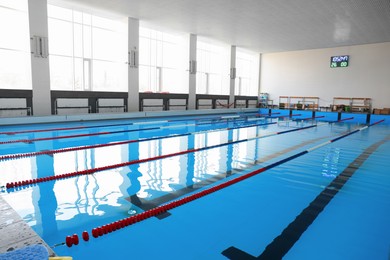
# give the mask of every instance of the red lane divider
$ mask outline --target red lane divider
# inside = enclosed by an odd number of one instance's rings
[[[350,118],[341,119],[336,122],[341,122],[354,119],[354,117],[348,117]]]
[[[29,139],[21,139],[5,141],[1,141],[0,144],[23,143],[29,143],[37,141],[57,140],[60,139],[74,138],[91,136],[104,135],[120,133],[131,132],[141,131],[154,130],[160,129],[160,127],[150,127],[152,128],[136,129],[124,130],[107,132],[91,133],[86,134],[68,135],[52,137],[37,138]]]
[[[304,118],[296,119],[299,120],[308,120],[320,118],[324,118],[326,116],[315,116],[317,117],[312,117]]]
[[[0,134],[7,135],[23,134],[28,133],[46,132],[53,131],[71,130],[80,129],[91,128],[89,127],[84,126],[80,126],[78,127],[73,127],[55,128],[44,129],[28,130],[17,131],[9,132],[0,132]]]
[[[382,120],[369,125],[342,135],[338,137],[288,157],[256,170],[249,173],[227,181],[199,192],[195,193],[154,208],[135,215],[112,222],[105,225],[96,227],[91,230],[92,236],[95,238],[108,234],[112,232],[126,227],[166,212],[172,209],[183,205],[200,198],[220,190],[237,183],[250,178],[272,168],[297,158],[321,147],[325,145],[336,141],[363,130],[369,127],[383,122],[385,120]]]
[[[147,162],[155,160],[164,159],[170,157],[182,155],[203,150],[210,149],[229,144],[247,141],[247,138],[242,140],[234,141],[234,142],[211,146],[187,150],[179,152],[163,155],[143,159],[139,159],[117,164],[99,167],[63,174],[52,176],[20,181],[16,182],[11,182],[6,184],[6,189],[18,188],[19,187],[33,185],[44,182],[69,178],[72,177],[92,174],[98,172],[112,169],[131,165],[136,164]]]
[[[278,132],[267,134],[263,136],[259,136],[233,141],[215,145],[198,148],[190,149],[174,153],[162,155],[141,159],[134,160],[126,162],[116,164],[89,169],[63,174],[46,177],[39,178],[14,182],[6,183],[6,189],[11,189],[35,184],[54,180],[58,180],[72,177],[93,174],[93,173],[103,171],[121,167],[157,160],[186,154],[215,148],[238,143],[245,142],[256,139],[269,136],[282,134],[311,128],[318,126],[316,125],[309,126]]]
[[[270,123],[254,124],[242,126],[234,127],[222,128],[218,128],[205,131],[191,132],[192,133],[175,134],[167,136],[151,137],[153,138],[136,139],[118,142],[108,143],[105,144],[89,145],[79,147],[75,147],[49,150],[33,152],[28,153],[14,154],[0,156],[0,161],[3,160],[16,159],[21,158],[25,158],[42,155],[49,155],[73,151],[84,150],[88,149],[105,147],[117,145],[128,144],[137,142],[150,141],[168,138],[184,136],[192,134],[196,134],[208,132],[213,131],[226,130],[230,130],[242,128],[247,128],[257,126],[261,126],[273,124],[276,124],[276,122],[272,122]]]
[[[301,114],[292,114],[291,116],[289,115],[283,116],[273,117],[269,117],[272,118],[286,118],[296,116],[301,116]]]
[[[56,128],[41,129],[29,130],[14,131],[6,132],[0,132],[0,135],[13,135],[17,134],[34,133],[40,132],[61,131],[71,130],[82,129],[95,128],[104,127],[123,126],[134,125],[133,121],[128,123],[113,124],[103,125],[83,126],[68,127]],[[185,121],[189,121],[186,119],[180,119],[176,120],[167,120],[167,122]],[[254,114],[257,116],[263,116],[268,115],[270,114]],[[194,119],[190,119],[193,120],[203,120],[206,118],[196,118]],[[209,117],[212,118],[221,118],[221,116],[216,116],[214,117]],[[270,113],[273,114],[281,114],[279,113]]]
[[[91,136],[104,135],[120,133],[131,132],[141,131],[148,130],[156,130],[161,128],[159,127],[151,127],[153,128],[137,129],[124,130],[107,132],[90,133],[86,134],[68,135],[52,137],[37,138],[29,139],[23,139],[4,141],[0,142],[0,144],[7,144],[24,142],[25,143],[29,143],[37,141],[57,140],[60,139],[74,138]]]
[[[292,132],[302,130],[318,126],[316,125],[309,126],[277,132],[269,134],[262,136],[257,136],[253,138],[249,138],[220,144],[216,145],[199,148],[186,150],[184,151],[163,155],[142,159],[135,160],[122,163],[89,169],[86,170],[46,177],[39,178],[14,182],[6,183],[6,189],[11,189],[21,187],[54,180],[58,180],[72,177],[86,175],[101,171],[122,167],[127,166],[134,164],[142,163],[155,160],[164,159],[166,158],[204,150],[209,149],[215,148],[227,145],[232,144],[243,142],[263,137],[268,137],[273,135],[277,135]],[[334,123],[352,119],[354,117],[332,122]],[[247,127],[245,126],[237,127],[238,128]],[[272,123],[266,123],[269,124],[275,124],[276,122]]]
[[[6,155],[0,156],[0,161],[3,160],[15,159],[32,157],[42,155],[50,155],[67,152],[82,150],[112,146],[119,145],[128,144],[138,142],[149,141],[168,138],[184,136],[189,135],[189,133],[184,133],[186,134],[168,135],[170,136],[159,137],[140,139],[136,139],[125,141],[116,142],[101,144],[94,145],[90,145],[75,147],[59,149],[47,150],[27,153],[15,154]]]

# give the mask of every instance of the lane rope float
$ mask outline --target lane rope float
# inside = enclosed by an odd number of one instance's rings
[[[220,147],[228,145],[251,141],[256,139],[263,138],[302,130],[320,126],[328,124],[323,122],[322,124],[318,124],[299,128],[291,129],[283,131],[273,132],[266,134],[253,137],[224,143],[220,144],[182,151],[174,153],[162,155],[141,159],[134,160],[117,164],[99,167],[68,173],[51,176],[32,179],[15,182],[6,183],[6,188],[9,192],[10,189],[20,188],[26,186],[35,185],[39,183],[55,180],[65,179],[72,177],[92,174],[96,172],[104,171],[136,164],[157,160],[163,159],[167,158],[201,151]]]
[[[195,134],[200,134],[217,131],[232,130],[236,129],[253,127],[258,126],[263,126],[267,125],[276,124],[276,122],[265,123],[255,124],[240,126],[224,128],[220,128],[208,130],[194,132],[179,134],[174,134],[166,136],[161,136],[149,138],[137,139],[102,144],[90,145],[75,147],[59,149],[48,150],[26,153],[12,154],[0,156],[0,160],[6,160],[22,158],[32,157],[40,155],[50,155],[67,152],[105,147],[119,145],[134,143],[138,142],[151,141],[163,139],[168,138],[185,136]]]
[[[252,177],[277,166],[290,161],[326,145],[332,143],[373,126],[385,121],[381,120],[345,134],[303,151],[256,170],[249,173],[227,181],[204,190],[181,198],[138,214],[109,223],[92,229],[91,232],[93,237],[96,238],[113,232],[155,216],[162,214],[172,209],[183,205],[200,198],[220,190],[237,183]]]
[[[175,128],[180,126],[176,126],[174,125],[172,126],[163,126],[146,128],[140,129],[136,129],[122,130],[106,132],[101,132],[84,134],[68,135],[52,137],[47,137],[28,139],[20,139],[4,141],[0,141],[0,145],[2,144],[23,143],[30,143],[38,141],[43,141],[54,140],[72,138],[84,137],[95,136],[123,133],[142,131],[159,130],[157,129]],[[197,124],[186,124],[182,125],[183,127],[188,126],[193,126],[207,124],[216,124],[214,123],[199,123]]]
[[[130,122],[128,123],[112,124],[102,125],[82,126],[68,127],[56,128],[40,129],[36,129],[26,130],[16,131],[0,132],[0,135],[14,135],[18,134],[35,133],[43,132],[60,131],[76,130],[80,129],[99,128],[107,127],[120,126],[127,126],[136,124],[140,125],[142,123],[140,122]],[[221,118],[221,116],[217,116],[213,117],[197,118],[191,120],[197,121],[213,119],[216,118]],[[279,114],[281,113],[276,113],[264,114],[254,113],[255,116],[266,116],[272,114]],[[184,121],[188,119],[178,119],[176,120],[164,120],[167,122],[173,122]],[[155,123],[159,121],[151,121],[151,123]],[[243,117],[250,117],[248,116],[240,116]]]

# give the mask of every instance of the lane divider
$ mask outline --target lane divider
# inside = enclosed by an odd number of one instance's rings
[[[326,116],[315,116],[317,117],[312,117],[302,118],[294,119],[297,120],[311,120],[312,118],[312,120],[320,118],[324,118]]]
[[[68,127],[58,128],[38,129],[26,130],[16,131],[0,132],[0,135],[14,135],[18,134],[35,133],[42,132],[61,131],[72,130],[83,129],[96,128],[103,127],[124,126],[132,125],[137,123],[138,122],[128,122],[130,123],[111,124],[103,125],[83,126]],[[196,121],[212,119],[213,118],[221,118],[221,116],[216,116],[214,117],[204,118],[200,118],[190,119]],[[178,119],[176,120],[166,120],[167,122],[188,121],[188,119]],[[258,113],[254,115],[257,116],[261,116],[271,115],[269,114],[260,114]],[[154,123],[159,121],[153,121],[150,123]],[[270,113],[273,114],[281,114],[279,113]],[[143,122],[139,122],[138,124],[140,124]]]
[[[127,166],[134,164],[147,162],[155,160],[164,159],[170,157],[182,155],[189,153],[201,151],[208,149],[211,149],[228,145],[243,142],[249,141],[261,138],[264,138],[272,136],[306,129],[320,126],[328,124],[326,122],[321,124],[314,125],[298,128],[277,132],[272,132],[267,134],[254,137],[225,143],[212,146],[205,147],[194,149],[187,150],[179,152],[163,155],[142,159],[135,160],[118,164],[106,166],[69,173],[46,177],[15,182],[6,183],[6,188],[7,190],[26,186],[35,185],[39,183],[48,181],[64,179],[77,176],[84,175],[92,174],[96,172]],[[342,121],[353,119],[349,118]],[[272,123],[267,124],[275,124],[276,122]],[[340,121],[331,122],[336,123]],[[242,128],[241,126],[236,128]]]
[[[32,157],[42,155],[51,155],[59,153],[82,150],[97,148],[112,146],[119,145],[134,143],[138,142],[151,141],[163,139],[168,138],[185,136],[195,134],[201,134],[211,132],[229,130],[259,126],[263,126],[267,125],[276,124],[276,122],[268,122],[270,123],[253,124],[249,125],[232,127],[224,128],[220,128],[208,130],[194,132],[179,134],[174,134],[166,136],[161,136],[149,138],[138,139],[116,142],[107,143],[103,144],[90,145],[75,147],[59,149],[48,150],[26,153],[4,155],[0,156],[0,160],[6,160]]]
[[[124,133],[140,131],[149,130],[157,130],[161,128],[159,127],[151,127],[153,128],[139,129],[121,130],[117,131],[105,132],[92,133],[84,134],[69,135],[50,137],[37,138],[29,139],[19,139],[15,140],[1,141],[0,144],[23,143],[30,143],[38,141],[56,140],[61,139],[76,138],[81,137],[85,137],[103,135],[107,135],[111,134]]]
[[[92,236],[95,238],[108,234],[147,219],[164,213],[168,211],[210,194],[247,179],[287,162],[292,160],[317,149],[327,144],[332,143],[358,132],[366,129],[371,126],[378,124],[384,121],[383,119],[372,124],[355,130],[325,142],[321,144],[298,153],[256,170],[249,173],[227,181],[204,190],[181,198],[138,214],[109,223],[105,225],[96,227],[91,230]],[[79,240],[73,239],[74,245]],[[84,231],[83,235],[88,231]],[[89,235],[87,241],[89,240]]]
[[[20,181],[16,182],[12,182],[6,183],[5,187],[7,190],[33,185],[44,182],[56,180],[65,179],[77,176],[92,174],[96,172],[104,171],[136,164],[153,161],[186,154],[191,153],[212,149],[228,145],[251,141],[252,140],[293,132],[307,129],[324,125],[328,123],[321,123],[323,124],[318,124],[277,132],[273,132],[266,134],[244,139],[233,141],[215,145],[192,149],[187,150],[158,156],[141,159],[134,160],[126,162],[110,165],[68,173],[56,175],[52,176]]]
[[[68,173],[46,177],[39,178],[14,182],[6,183],[6,188],[7,190],[31,185],[35,185],[39,183],[56,180],[64,179],[77,176],[93,174],[93,173],[127,166],[151,161],[158,160],[181,155],[217,148],[224,146],[229,145],[240,143],[262,138],[298,131],[320,126],[327,124],[325,123],[321,124],[313,125],[292,129],[277,132],[273,132],[266,134],[253,137],[224,143],[215,145],[198,148],[190,149],[178,152],[152,157],[125,162],[106,166],[99,167]]]
[[[159,127],[155,127],[140,129],[120,130],[116,131],[106,132],[90,133],[86,134],[68,135],[52,137],[35,138],[31,139],[21,139],[4,141],[0,141],[0,145],[2,144],[23,143],[30,143],[38,141],[43,141],[54,140],[72,138],[95,136],[112,134],[123,133],[132,132],[143,131],[156,130],[168,128],[174,128],[179,126],[161,126]],[[191,125],[211,124],[215,124],[213,123],[202,123],[198,124],[193,124]],[[185,124],[181,126],[192,126],[190,125]]]

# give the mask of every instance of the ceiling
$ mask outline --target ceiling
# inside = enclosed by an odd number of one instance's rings
[[[136,18],[140,20],[141,25],[163,30],[191,33],[206,37],[262,53],[324,48],[353,45],[386,42],[390,42],[390,0],[191,0],[53,0],[49,2],[60,2],[66,5],[87,9],[96,13],[110,13],[110,15]]]

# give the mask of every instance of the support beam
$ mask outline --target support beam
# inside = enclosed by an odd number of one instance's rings
[[[140,20],[128,17],[128,22],[128,80],[128,112],[135,112],[139,111],[139,51],[139,21]]]
[[[47,45],[48,31],[47,6],[47,0],[28,0],[29,26],[31,42],[31,49],[33,53],[31,55],[32,88],[33,94],[32,100],[33,106],[32,114],[40,116],[49,115],[51,114],[50,81],[50,71]]]
[[[188,109],[192,110],[196,109],[196,76],[197,66],[196,62],[197,50],[197,35],[191,34],[190,36],[190,40],[189,65],[190,63],[189,72],[189,94],[188,105]]]
[[[229,104],[235,103],[234,102],[235,92],[235,88],[236,70],[236,46],[231,46],[231,55],[230,59],[231,63],[230,66],[230,81],[229,100]],[[234,106],[231,106],[231,108],[234,108]]]

